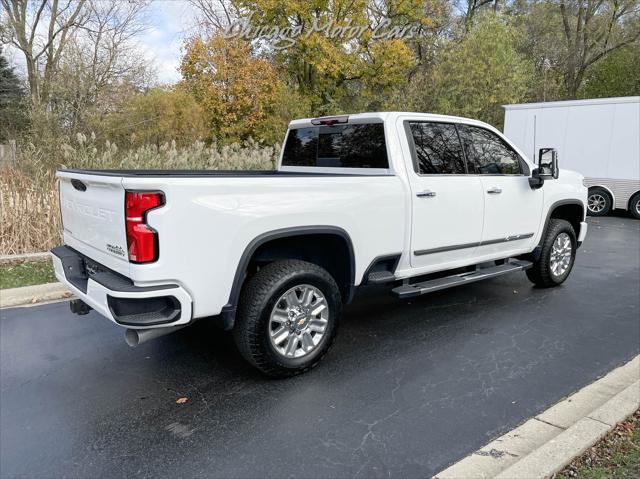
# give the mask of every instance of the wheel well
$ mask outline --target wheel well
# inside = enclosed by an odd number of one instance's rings
[[[632,206],[632,202],[636,196],[640,195],[640,190],[635,192],[630,196],[630,197],[627,203],[627,209],[630,210]]]
[[[352,247],[350,241],[341,235],[333,233],[309,233],[272,239],[260,244],[254,252],[247,265],[246,278],[251,277],[260,267],[277,260],[292,259],[298,259],[316,264],[327,270],[339,285],[344,302],[350,300],[353,278],[355,273]]]
[[[580,229],[580,224],[584,218],[584,211],[583,206],[573,203],[567,204],[560,205],[553,209],[549,217],[549,218],[562,219],[568,221],[573,227],[576,235],[579,235]]]
[[[593,185],[588,187],[588,194],[590,194],[592,190],[597,188],[603,190],[610,195],[612,202],[612,207],[614,203],[615,205],[615,197],[613,193],[610,188],[600,185]]]

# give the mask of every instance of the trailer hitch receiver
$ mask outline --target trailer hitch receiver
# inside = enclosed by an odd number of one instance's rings
[[[91,307],[79,299],[74,299],[69,302],[71,312],[78,315],[85,315],[89,313],[92,309]]]

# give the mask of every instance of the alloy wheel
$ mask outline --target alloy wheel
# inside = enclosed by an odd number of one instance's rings
[[[570,237],[567,233],[560,233],[554,241],[551,252],[550,261],[550,268],[553,275],[559,277],[566,273],[571,261],[573,248]]]
[[[325,334],[328,324],[330,310],[324,296],[320,290],[314,286],[306,284],[302,284],[289,289],[277,300],[270,316],[268,330],[271,343],[277,353],[287,358],[298,358],[306,356],[317,348]]]
[[[593,213],[598,213],[604,210],[606,205],[606,198],[600,194],[595,193],[588,196],[588,209]]]

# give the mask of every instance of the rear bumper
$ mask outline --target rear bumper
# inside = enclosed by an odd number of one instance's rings
[[[121,326],[138,329],[176,326],[187,324],[192,320],[192,300],[187,292],[177,284],[166,284],[147,286],[137,286],[129,279],[114,272],[67,246],[59,246],[51,250],[55,274],[58,280],[67,286],[75,295],[102,315]]]

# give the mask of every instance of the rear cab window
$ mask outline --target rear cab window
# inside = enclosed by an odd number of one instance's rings
[[[342,170],[353,169],[360,169],[365,172],[377,170],[389,170],[389,164],[383,122],[364,123],[323,125],[295,128],[289,129],[282,156],[281,167],[304,167],[336,169]]]
[[[455,125],[448,123],[422,122],[410,122],[409,126],[414,146],[414,165],[416,172],[422,175],[435,174],[439,175],[446,174],[467,174],[464,155]]]

